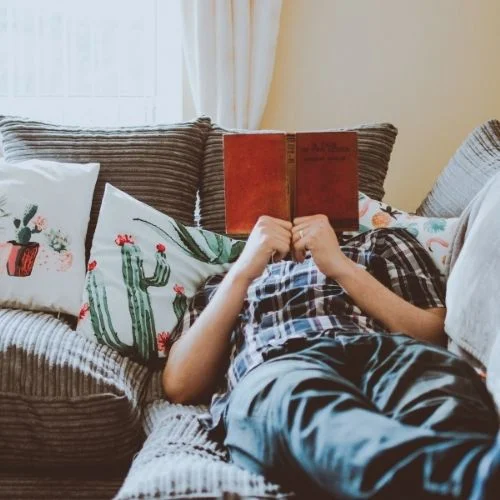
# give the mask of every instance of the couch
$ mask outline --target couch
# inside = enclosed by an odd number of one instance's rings
[[[248,498],[291,498],[294,494],[230,463],[223,447],[210,439],[197,418],[204,408],[172,404],[164,399],[161,384],[162,363],[145,366],[120,355],[106,346],[97,344],[74,333],[75,318],[39,312],[0,308],[0,498],[18,499],[77,499]],[[101,166],[88,234],[89,249],[105,181],[109,182],[189,224],[199,225],[214,231],[224,232],[224,203],[222,161],[222,133],[230,133],[203,117],[182,124],[109,130],[58,126],[15,117],[2,117],[0,124],[5,158],[13,162],[34,158],[80,162],[99,161]],[[397,130],[390,124],[357,126],[360,152],[360,189],[379,201],[384,195],[383,186]],[[420,207],[421,215],[432,208],[434,217],[447,201],[440,194],[443,182],[440,178],[436,186]],[[467,201],[455,195],[452,215],[457,215]],[[467,168],[452,161],[445,170]],[[467,192],[463,197],[472,197],[475,193]]]

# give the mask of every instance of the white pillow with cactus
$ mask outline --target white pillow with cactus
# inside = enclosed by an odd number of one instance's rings
[[[243,242],[194,227],[187,227],[170,217],[107,184],[94,237],[77,331],[88,337],[138,361],[149,362],[165,356],[174,337],[180,333],[179,329],[190,299],[204,280],[212,275],[226,271],[238,257],[244,246]]]

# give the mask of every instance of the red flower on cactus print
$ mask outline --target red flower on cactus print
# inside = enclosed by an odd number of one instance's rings
[[[122,234],[118,234],[116,238],[115,237],[115,242],[118,246],[122,246],[125,244],[132,244],[136,243],[132,235]]]
[[[184,294],[185,292],[185,288],[181,285],[175,284],[175,287],[174,285],[173,289],[176,294]]]
[[[167,354],[170,349],[170,342],[171,336],[170,332],[163,331],[158,334],[157,335],[157,350],[162,353]]]
[[[88,271],[92,271],[97,267],[97,263],[96,260],[93,260],[88,263]]]
[[[79,312],[79,320],[83,320],[89,311],[90,308],[88,303],[84,303],[81,308]]]
[[[162,253],[164,253],[166,249],[166,246],[164,244],[160,243],[159,242],[156,246],[156,248],[157,252]]]

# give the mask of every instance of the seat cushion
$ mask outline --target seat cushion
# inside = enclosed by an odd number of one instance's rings
[[[80,474],[72,474],[65,471],[58,471],[57,475],[46,472],[35,472],[31,471],[0,471],[0,498],[12,500],[92,500],[108,500],[114,497],[123,482],[124,474],[103,474],[98,476],[94,473]]]
[[[385,123],[363,125],[338,130],[354,131],[358,132],[359,182],[359,190],[376,200],[381,200],[384,195],[384,184],[394,143],[397,135],[397,130],[393,125]],[[200,189],[200,223],[203,228],[220,233],[225,232],[224,176],[223,169],[223,134],[241,132],[246,131],[225,129],[213,124],[207,136],[203,159]]]
[[[146,407],[147,420],[152,424],[152,430],[140,452],[136,456],[122,487],[114,500],[150,499],[221,498],[290,498],[276,485],[268,482],[261,476],[256,475],[227,462],[226,452],[219,444],[209,439],[206,431],[200,424],[197,418],[206,408],[170,404],[166,401],[156,401]]]
[[[91,238],[94,231],[106,181],[142,201],[186,224],[193,224],[202,155],[210,120],[203,117],[193,121],[169,125],[111,128],[86,128],[45,123],[12,117],[4,117],[0,122],[0,131],[3,142],[4,155],[8,161],[20,161],[34,158],[78,163],[97,162],[101,165],[100,174],[96,185],[86,249],[90,249]]]
[[[58,466],[115,466],[121,463],[128,463],[143,441],[144,435],[141,427],[139,398],[147,379],[147,370],[123,357],[109,348],[90,341],[73,332],[66,324],[47,314],[0,309],[0,464],[7,466],[21,466],[27,468]]]
[[[417,214],[429,217],[458,217],[468,204],[494,174],[500,171],[500,122],[496,120],[489,120],[472,131],[456,152],[438,178],[428,194],[417,210]]]

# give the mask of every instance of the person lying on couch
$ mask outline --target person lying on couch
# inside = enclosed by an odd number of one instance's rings
[[[167,397],[175,403],[194,404],[213,400],[205,422],[216,436],[222,436],[233,462],[310,498],[490,498],[500,482],[500,445],[495,439],[499,424],[494,404],[481,380],[470,366],[441,347],[445,343],[443,291],[439,275],[429,255],[413,236],[401,229],[378,229],[352,237],[342,248],[326,216],[318,215],[294,219],[294,224],[263,215],[256,224],[240,257],[227,274],[209,278],[190,304],[190,328],[172,346],[164,371],[163,385]],[[282,260],[291,251],[295,260]]]

